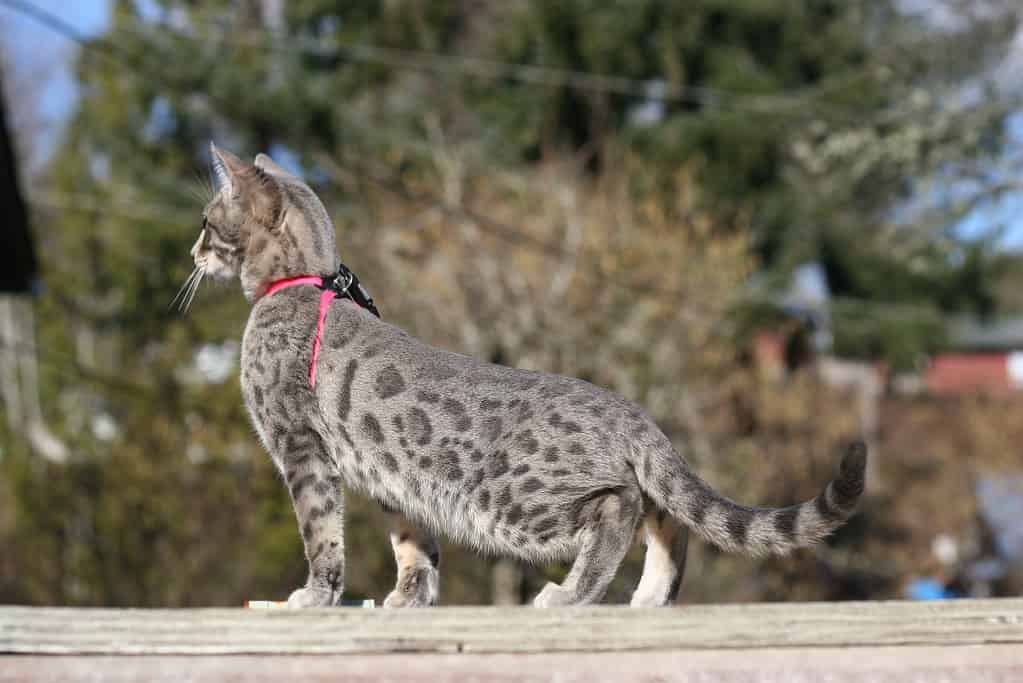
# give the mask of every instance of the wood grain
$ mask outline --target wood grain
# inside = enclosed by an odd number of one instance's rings
[[[912,645],[942,647],[994,644],[1019,646],[1023,654],[1023,599],[935,601],[931,602],[865,602],[697,606],[655,610],[603,607],[551,610],[500,607],[456,608],[398,611],[345,608],[329,610],[164,609],[157,610],[0,607],[0,654],[118,655],[238,655],[250,654],[305,655],[409,653],[461,654],[718,650],[841,647],[890,647]]]
[[[638,681],[686,681],[709,683],[1019,683],[1023,678],[1023,663],[1018,646],[1005,645],[955,647],[786,648],[770,650],[689,650],[605,653],[463,654],[318,655],[150,656],[59,656],[31,655],[0,657],[0,683],[38,683],[80,681],[111,683],[176,683],[202,681],[241,681],[267,683],[295,680],[315,683],[338,680],[349,682],[442,683],[450,681],[505,683],[513,681],[575,683]]]

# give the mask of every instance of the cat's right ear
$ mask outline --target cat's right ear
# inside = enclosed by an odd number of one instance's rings
[[[235,178],[245,170],[248,165],[228,150],[219,148],[211,140],[210,147],[213,168],[218,190],[227,189],[228,194],[232,194],[235,186]]]
[[[288,171],[274,161],[271,157],[264,153],[260,153],[255,156],[254,165],[267,173],[281,177],[299,179],[294,174]]]

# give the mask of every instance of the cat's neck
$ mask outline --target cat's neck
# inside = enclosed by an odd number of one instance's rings
[[[250,238],[245,248],[245,255],[240,271],[240,278],[243,292],[248,302],[253,303],[263,296],[271,283],[278,280],[307,275],[325,276],[334,273],[340,261],[336,255],[332,233],[327,240],[324,235],[332,232],[334,227],[317,226],[304,219],[301,214],[291,211],[285,211],[286,217],[276,229]]]
[[[241,267],[240,278],[244,296],[250,303],[254,303],[265,294],[273,282],[304,276],[328,276],[336,271],[339,260],[336,255],[327,258],[304,254],[298,249],[289,249],[278,244],[271,244],[247,256]]]

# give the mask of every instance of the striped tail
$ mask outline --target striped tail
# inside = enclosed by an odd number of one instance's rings
[[[839,473],[816,498],[793,506],[778,508],[762,508],[745,506],[724,497],[691,470],[687,462],[674,451],[657,450],[648,454],[644,466],[637,469],[640,486],[655,504],[711,543],[729,552],[738,552],[754,556],[783,555],[796,548],[814,545],[841,526],[852,514],[863,491],[867,451],[863,442],[855,442],[848,447],[840,466]]]

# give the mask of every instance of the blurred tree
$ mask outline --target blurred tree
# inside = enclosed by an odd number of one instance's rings
[[[905,14],[896,3],[820,1],[694,2],[575,0],[561,3],[429,3],[371,4],[342,17],[329,2],[293,6],[286,49],[338,56],[327,68],[350,64],[344,85],[349,117],[338,129],[334,150],[383,159],[408,170],[430,154],[424,139],[460,146],[458,162],[471,168],[528,162],[572,153],[595,172],[615,147],[624,147],[647,161],[637,181],[670,193],[675,169],[687,163],[697,170],[703,205],[719,216],[722,230],[739,223],[752,232],[754,249],[766,267],[783,277],[797,264],[812,260],[823,263],[836,296],[923,307],[930,320],[944,311],[990,313],[999,264],[987,241],[971,247],[960,242],[955,229],[971,208],[1010,189],[1003,175],[988,172],[1004,145],[1003,121],[1017,103],[995,84],[996,68],[1019,24],[1018,6],[1005,0],[988,3],[982,12],[969,3],[936,0],[930,14]],[[888,319],[875,333],[837,311],[846,353],[906,364],[941,341],[934,326]]]

